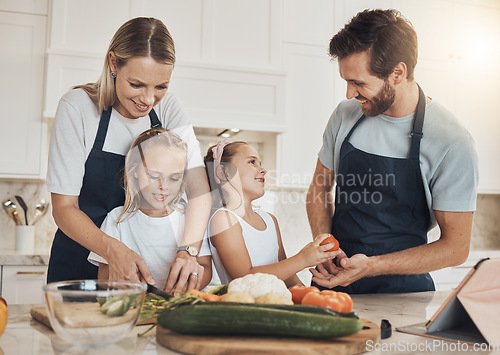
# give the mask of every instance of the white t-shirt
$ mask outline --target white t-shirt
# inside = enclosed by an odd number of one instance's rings
[[[225,208],[219,208],[213,215],[221,211],[227,211],[235,215],[242,229],[242,233],[247,250],[253,267],[272,264],[279,262],[278,255],[279,249],[277,232],[273,218],[267,212],[260,210],[254,210],[264,221],[266,225],[266,229],[261,231],[254,228],[234,212]],[[228,284],[232,279],[226,270],[219,256],[215,247],[210,241],[209,244],[214,264],[222,284]],[[210,219],[207,230],[210,231]],[[207,236],[205,239],[211,240]]]
[[[101,226],[101,230],[110,236],[123,242],[126,246],[140,255],[146,263],[156,283],[157,287],[162,288],[165,286],[171,265],[175,258],[184,232],[185,218],[183,213],[176,211],[165,217],[156,218],[147,216],[139,210],[131,217],[116,224],[116,222],[124,206],[120,206],[109,212],[106,218]],[[94,252],[90,252],[88,259],[92,264],[97,265],[103,263],[107,264],[106,260]],[[203,256],[210,255],[210,249],[205,238],[198,256]]]
[[[49,192],[66,195],[79,196],[82,185],[85,163],[94,143],[101,115],[96,106],[85,92],[81,88],[68,91],[61,99],[57,109],[51,136],[47,176],[47,184]],[[199,144],[195,136],[194,131],[178,99],[172,94],[168,92],[164,97],[154,108],[163,128],[168,129],[178,134],[188,144],[188,169],[204,166]],[[135,119],[124,118],[117,110],[112,110],[109,126],[103,147],[103,151],[126,155],[134,139],[141,133],[150,128],[150,115]]]
[[[455,116],[433,99],[426,104],[423,131],[420,150],[420,164],[427,201],[431,217],[429,229],[436,225],[433,210],[450,211],[455,212],[474,211],[476,206],[476,194],[478,179],[478,164],[473,139]],[[400,118],[396,118],[382,114],[374,117],[366,117],[353,133],[349,141],[356,148],[366,152],[383,156],[398,158],[408,158],[409,154],[414,113],[408,116]],[[323,145],[319,153],[319,159],[325,167],[338,173],[340,148],[347,134],[362,115],[361,108],[356,99],[342,101],[332,114],[323,135]]]

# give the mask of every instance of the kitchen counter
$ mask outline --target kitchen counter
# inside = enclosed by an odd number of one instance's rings
[[[393,329],[392,336],[376,344],[370,344],[369,354],[402,354],[431,353],[444,354],[456,352],[457,343],[444,341],[438,341],[428,338],[397,332],[394,328],[414,324],[425,321],[430,318],[449,295],[450,291],[437,291],[408,294],[378,295],[357,295],[353,296],[356,311],[360,317],[372,321],[379,326],[381,319],[386,319],[391,322]],[[18,355],[33,354],[146,354],[177,354],[156,343],[154,329],[142,337],[137,337],[138,334],[147,330],[149,326],[137,326],[131,335],[117,343],[104,348],[89,350],[77,348],[63,341],[52,331],[41,323],[31,319],[29,312],[31,305],[10,305],[9,310],[9,321],[6,331],[0,338],[0,354]],[[460,353],[470,354],[475,353],[471,345],[461,343]],[[500,348],[490,352],[483,353],[500,354]]]
[[[0,249],[0,265],[37,265],[48,265],[50,251],[44,250],[37,251],[28,254],[24,252],[17,251],[13,249]]]

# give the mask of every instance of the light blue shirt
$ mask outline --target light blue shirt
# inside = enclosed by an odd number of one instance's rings
[[[478,176],[478,162],[473,139],[455,116],[433,99],[426,106],[420,153],[420,163],[426,196],[432,220],[430,228],[434,227],[436,223],[433,210],[459,212],[474,211],[476,207]],[[388,157],[401,158],[408,158],[410,149],[410,135],[413,125],[413,114],[400,118],[396,118],[382,114],[374,117],[367,117],[354,132],[350,139],[350,143],[358,149],[370,153]],[[347,134],[362,115],[360,105],[356,99],[342,101],[331,116],[323,135],[323,145],[319,153],[319,158],[325,168],[338,172],[340,148]]]

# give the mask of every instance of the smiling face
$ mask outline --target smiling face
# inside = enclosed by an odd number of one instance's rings
[[[263,196],[264,192],[265,179],[264,177],[267,172],[261,165],[261,160],[257,151],[251,146],[243,143],[230,161],[231,165],[238,171],[230,181],[233,186],[238,186],[243,193],[243,195],[248,201],[252,201]]]
[[[370,58],[368,51],[354,53],[338,61],[339,65],[339,71],[341,76],[347,83],[347,88],[346,95],[347,99],[355,98],[360,102],[362,112],[367,116],[372,117],[384,113],[388,114],[396,98],[395,90],[390,84],[388,80],[381,79],[371,73],[369,69]]]
[[[143,149],[144,163],[135,169],[134,176],[137,180],[140,197],[138,200],[140,210],[147,215],[153,217],[162,217],[170,214],[173,210],[172,202],[180,195],[184,177],[186,164],[186,153],[178,148],[153,147]]]
[[[113,106],[122,116],[133,119],[146,116],[150,111],[165,95],[167,91],[173,69],[173,65],[160,63],[149,57],[132,57],[121,68],[117,68],[114,53],[110,51],[109,58],[111,70],[116,73],[115,86],[116,93],[118,100]]]

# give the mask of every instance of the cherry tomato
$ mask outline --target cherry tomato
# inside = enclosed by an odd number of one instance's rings
[[[313,305],[320,306],[331,309],[338,312],[351,312],[353,307],[353,302],[351,297],[347,293],[331,291],[332,290],[324,290],[318,293],[309,293],[305,295],[302,301],[302,305]]]
[[[314,286],[310,286],[308,287],[304,286],[300,286],[296,285],[298,286],[293,286],[288,290],[290,291],[292,295],[292,299],[294,304],[301,304],[302,300],[306,294],[310,293],[311,292],[320,292],[318,288]]]
[[[331,249],[327,250],[328,252],[335,251],[339,249],[339,242],[335,239],[333,235],[330,234],[330,235],[321,242],[320,245],[323,245],[333,243],[334,245]]]

